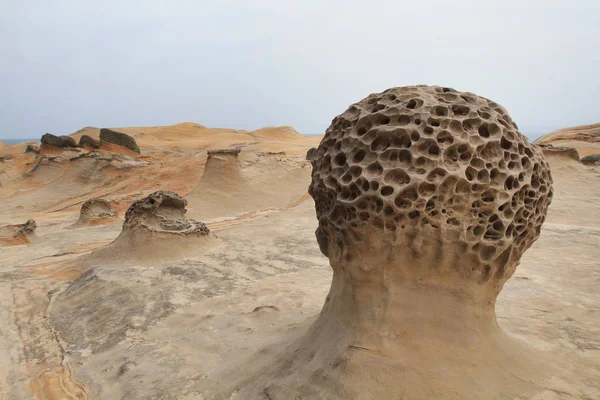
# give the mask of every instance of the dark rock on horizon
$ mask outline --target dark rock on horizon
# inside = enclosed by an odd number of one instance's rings
[[[81,146],[89,146],[96,149],[100,147],[100,141],[95,139],[88,135],[83,135],[80,137],[79,144]]]
[[[77,147],[77,143],[72,137],[68,136],[58,136],[48,133],[47,133],[42,136],[41,141],[42,144],[50,145],[58,147]]]
[[[140,154],[140,150],[134,138],[126,134],[119,132],[106,128],[102,128],[100,132],[100,140],[105,142],[110,143],[124,147],[129,149]]]

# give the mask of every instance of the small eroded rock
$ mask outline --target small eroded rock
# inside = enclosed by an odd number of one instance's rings
[[[75,226],[97,225],[97,224],[114,219],[118,215],[112,209],[110,203],[106,200],[98,198],[87,200],[82,206],[79,219],[74,225]]]
[[[187,200],[174,192],[164,191],[157,191],[142,199],[136,201],[130,206],[125,215],[124,230],[142,227],[151,231],[169,233],[181,235],[208,235],[210,231],[204,223],[185,218]]]
[[[203,249],[208,248],[218,243],[218,238],[212,234],[204,223],[185,218],[187,201],[182,197],[173,192],[165,191],[157,191],[146,197],[133,202],[126,213],[121,234],[109,245],[93,252],[82,261],[84,265],[124,263],[131,261],[139,262],[148,261],[153,263],[159,260],[184,258],[190,256],[202,254]]]
[[[34,235],[37,226],[35,221],[32,218],[23,224],[11,225],[7,225],[0,227],[0,244],[7,246],[21,244],[27,244]]]
[[[37,154],[40,152],[41,148],[42,147],[38,144],[29,144],[26,146],[25,153],[33,153]]]

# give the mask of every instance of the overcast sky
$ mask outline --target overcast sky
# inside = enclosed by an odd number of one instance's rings
[[[208,126],[253,129],[273,125],[291,125],[304,134],[323,133],[333,118],[352,103],[389,87],[417,84],[438,84],[482,95],[504,105],[525,134],[542,133],[562,127],[600,122],[600,0],[515,0],[309,1],[260,0],[246,1],[118,1],[0,0],[0,138],[37,138],[44,133],[69,134],[85,126],[106,127],[167,125],[190,120]]]

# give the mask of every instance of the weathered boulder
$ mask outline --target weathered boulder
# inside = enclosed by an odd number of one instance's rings
[[[42,136],[41,141],[42,144],[50,145],[58,147],[77,147],[77,143],[76,143],[75,139],[69,136],[58,136],[48,133],[47,133]]]
[[[315,157],[317,152],[317,148],[312,148],[308,150],[306,156],[306,160],[312,161]]]
[[[596,165],[600,164],[600,154],[592,154],[581,158],[581,162],[586,165]]]
[[[100,141],[95,139],[88,135],[82,135],[80,138],[79,142],[79,146],[88,146],[93,148],[96,149],[100,147]]]
[[[100,132],[100,140],[109,143],[124,147],[130,150],[135,152],[140,153],[140,150],[134,138],[129,135],[106,128],[102,128]]]
[[[25,153],[33,153],[37,154],[39,153],[41,148],[39,144],[29,144],[26,146]]]

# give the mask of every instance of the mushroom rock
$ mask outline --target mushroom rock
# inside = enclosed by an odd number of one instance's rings
[[[49,145],[59,147],[77,147],[77,143],[76,143],[75,139],[69,136],[57,136],[49,133],[45,133],[41,138],[42,145]]]
[[[124,147],[136,153],[140,153],[140,150],[134,138],[129,135],[106,128],[102,128],[100,131],[100,140],[109,143]]]
[[[216,149],[207,151],[207,159],[205,167],[205,174],[203,175],[203,179],[207,179],[214,183],[224,183],[234,185],[238,184],[241,174],[239,162],[239,157],[240,149]]]
[[[316,239],[333,270],[332,286],[319,316],[310,329],[255,374],[252,379],[238,385],[240,398],[258,398],[266,392],[271,399],[305,398],[358,399],[505,398],[538,390],[536,384],[547,368],[539,365],[538,353],[504,333],[496,320],[495,302],[506,281],[512,276],[523,254],[539,236],[553,192],[550,169],[541,149],[524,138],[504,108],[489,99],[443,87],[414,86],[391,89],[366,97],[335,118],[321,141],[312,164],[312,181],[308,192],[314,198],[318,223]]]
[[[100,147],[100,141],[97,140],[88,135],[82,135],[79,140],[79,146],[88,146],[93,148],[96,149]]]
[[[306,156],[306,160],[312,161],[315,157],[317,152],[317,148],[312,148],[308,150]]]
[[[30,243],[31,239],[35,236],[35,231],[37,226],[35,221],[32,218],[23,224],[0,226],[0,244],[6,246]]]
[[[240,149],[221,149],[207,151],[208,156],[201,180],[188,196],[190,208],[190,214],[201,219],[211,219],[219,217],[238,215],[242,213],[269,209],[293,207],[308,197],[306,183],[311,171],[306,161],[298,162],[287,157],[284,152],[260,152],[246,155],[243,160],[239,160]],[[277,187],[278,191],[273,191],[273,187]]]
[[[88,200],[82,205],[79,219],[74,225],[75,227],[91,225],[96,225],[113,220],[118,214],[112,210],[110,203],[106,200],[98,198]]]
[[[89,265],[152,261],[168,260],[178,259],[201,254],[203,249],[207,249],[219,243],[219,239],[211,232],[204,223],[185,218],[187,200],[175,193],[167,191],[157,191],[142,199],[134,201],[126,213],[121,234],[111,243],[105,247],[97,250],[84,258],[83,265]]]

